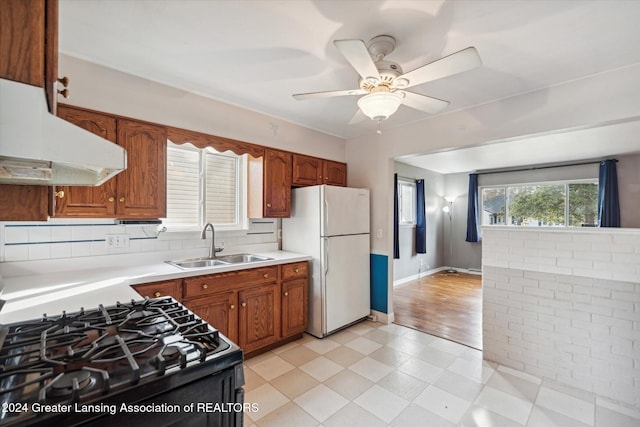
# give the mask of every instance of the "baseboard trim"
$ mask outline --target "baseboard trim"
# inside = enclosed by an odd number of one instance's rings
[[[393,285],[395,287],[402,284],[415,280],[419,279],[426,276],[442,271],[447,269],[448,267],[442,266],[444,267],[440,267],[422,272],[421,273],[409,276],[396,280],[394,280]]]
[[[394,318],[394,314],[392,313],[384,313],[374,310],[370,310],[370,315],[369,320],[385,324],[388,324],[393,323]]]

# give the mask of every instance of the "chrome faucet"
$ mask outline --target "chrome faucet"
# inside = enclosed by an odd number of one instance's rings
[[[201,239],[206,239],[206,232],[208,228],[210,228],[212,233],[212,240],[209,254],[209,258],[213,259],[216,258],[216,254],[217,252],[221,252],[224,248],[223,246],[219,248],[215,246],[215,230],[213,224],[209,223],[207,223],[204,227],[201,234]]]

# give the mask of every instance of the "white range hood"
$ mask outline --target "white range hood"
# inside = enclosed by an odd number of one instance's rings
[[[126,151],[121,147],[49,113],[47,108],[44,90],[41,88],[0,78],[0,183],[10,184],[98,186],[125,169],[127,164]]]

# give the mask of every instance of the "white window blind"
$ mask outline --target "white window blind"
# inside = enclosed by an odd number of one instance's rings
[[[219,153],[210,148],[200,149],[188,144],[178,145],[168,142],[167,155],[167,218],[163,221],[165,224],[186,227],[200,227],[208,222],[233,228],[242,224],[241,215],[243,205],[241,183],[242,164],[241,157],[231,153]]]
[[[224,155],[205,152],[206,170],[206,222],[210,222],[216,224],[233,224],[237,223],[237,196],[238,192],[237,185],[237,178],[238,158]]]

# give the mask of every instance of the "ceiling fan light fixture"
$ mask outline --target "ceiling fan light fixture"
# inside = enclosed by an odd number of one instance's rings
[[[390,116],[395,113],[402,102],[403,97],[400,93],[386,92],[374,92],[362,97],[358,100],[357,104],[360,109],[366,116],[375,121],[380,121],[385,120]]]

